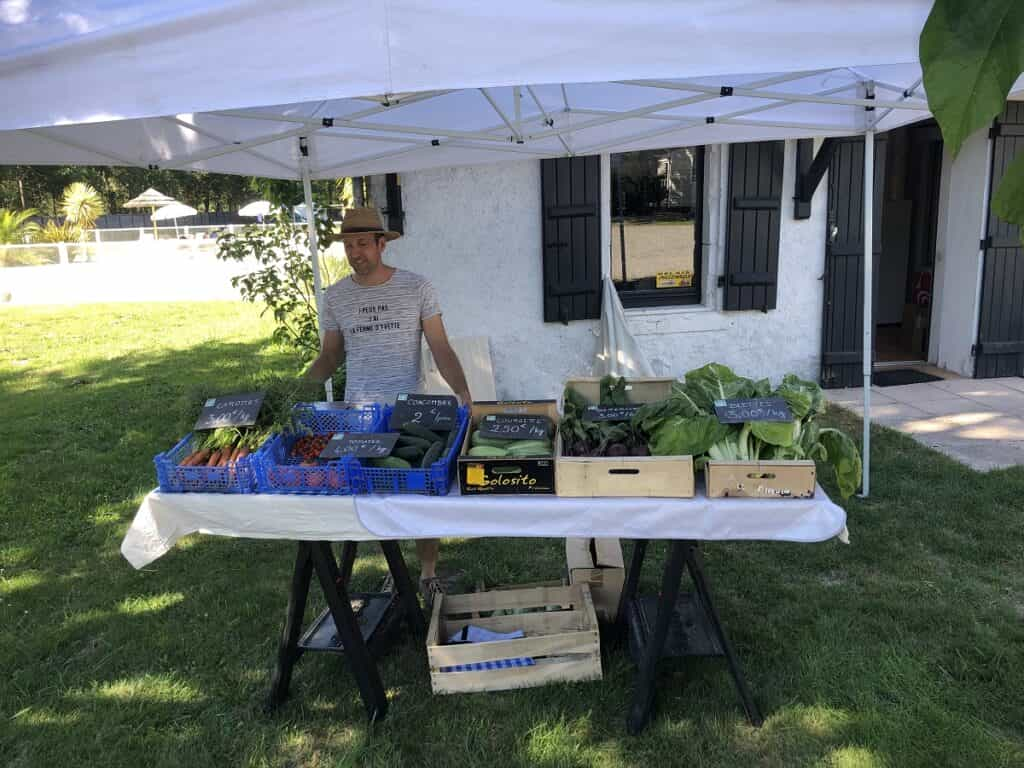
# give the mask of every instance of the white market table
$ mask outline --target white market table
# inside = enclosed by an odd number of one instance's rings
[[[628,628],[630,647],[639,668],[626,724],[630,733],[640,732],[649,720],[655,696],[655,667],[662,655],[725,657],[750,722],[759,726],[762,720],[718,617],[703,570],[699,541],[752,540],[811,543],[846,537],[846,514],[818,487],[814,499],[708,499],[700,489],[693,499],[613,498],[563,498],[552,496],[441,496],[393,495],[343,496],[168,494],[153,491],[145,497],[121,546],[124,557],[139,569],[168,552],[181,537],[196,532],[234,537],[298,541],[298,551],[269,704],[274,709],[287,698],[292,669],[305,650],[344,651],[371,721],[385,716],[388,703],[378,671],[352,607],[348,585],[358,541],[379,541],[396,586],[392,603],[415,636],[425,637],[427,627],[396,540],[449,537],[634,538],[635,545],[619,609],[619,626]],[[337,635],[331,649],[307,644],[316,626],[301,636],[309,584],[315,570]],[[637,596],[639,574],[649,540],[667,540],[670,545],[658,598]],[[690,572],[694,593],[679,594],[683,569]],[[341,561],[336,560],[329,542],[343,542]]]

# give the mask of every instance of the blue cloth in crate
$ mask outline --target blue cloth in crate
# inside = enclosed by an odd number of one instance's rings
[[[374,467],[364,462],[356,460],[358,475],[366,493],[387,494],[403,494],[410,493],[428,495],[447,495],[452,484],[457,466],[457,458],[469,424],[469,407],[460,405],[457,412],[456,438],[445,455],[428,468],[399,469]],[[393,410],[392,406],[385,406],[382,418],[383,425],[388,425]]]
[[[256,480],[252,465],[253,455],[246,456],[236,461],[233,466],[214,467],[198,466],[180,467],[179,463],[194,452],[195,433],[189,433],[171,449],[154,457],[160,491],[166,493],[226,493],[247,494],[255,491]]]

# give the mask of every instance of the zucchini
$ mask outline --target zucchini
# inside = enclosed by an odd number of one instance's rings
[[[369,463],[373,466],[378,468],[397,469],[413,469],[410,462],[397,456],[389,456],[382,458],[377,458],[369,459]]]
[[[443,439],[440,435],[413,422],[404,422],[401,427],[401,431],[409,435],[417,437],[427,441],[431,443],[439,441],[443,443]]]
[[[479,430],[475,430],[471,437],[471,445],[474,446],[482,445],[503,448],[508,447],[516,441],[504,439],[484,437],[481,435]]]
[[[422,438],[409,435],[400,434],[397,441],[397,446],[404,447],[417,447],[421,452],[425,452],[431,446],[433,441],[427,440]]]
[[[541,455],[546,456],[550,456],[552,452],[552,447],[550,442],[546,441],[520,441],[516,444],[510,446],[506,449],[509,456],[536,456]]]
[[[419,465],[422,468],[428,468],[441,457],[442,451],[445,445],[440,441],[436,441],[424,455]]]
[[[392,453],[392,455],[406,460],[411,463],[418,464],[423,456],[427,452],[417,446],[398,446]]]
[[[467,455],[478,458],[503,458],[509,455],[505,449],[493,446],[485,445],[472,446]]]

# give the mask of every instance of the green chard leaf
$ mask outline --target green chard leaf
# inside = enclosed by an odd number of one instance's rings
[[[819,439],[827,454],[827,461],[834,467],[841,496],[845,499],[849,498],[859,486],[861,481],[862,464],[860,455],[853,441],[846,435],[837,429],[823,428],[820,432]]]
[[[674,416],[667,419],[655,432],[650,443],[650,451],[652,455],[687,455],[698,456],[706,453],[712,445],[725,438],[730,431],[728,425],[720,424],[715,416],[700,416],[690,417]]]

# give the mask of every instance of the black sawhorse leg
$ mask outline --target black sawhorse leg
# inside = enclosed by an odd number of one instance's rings
[[[348,585],[356,552],[356,543],[344,542],[340,567],[333,554],[330,543],[322,542],[299,542],[284,628],[279,645],[277,663],[273,673],[268,709],[274,710],[286,700],[294,666],[304,651],[299,642],[312,574],[316,573],[351,672],[356,681],[370,722],[380,720],[387,714],[387,700],[376,664],[365,642],[350,601]],[[380,542],[393,578],[403,614],[413,634],[418,637],[426,637],[426,624],[402,555],[396,541]]]
[[[671,625],[677,620],[676,608],[680,595],[680,583],[684,567],[689,573],[693,583],[695,602],[689,615],[695,627],[692,647],[683,647],[678,655],[724,656],[748,718],[755,727],[763,724],[763,718],[749,691],[737,658],[722,626],[708,587],[698,543],[693,541],[671,541],[662,579],[661,592],[658,598],[653,630],[649,627],[644,608],[638,595],[639,573],[646,551],[647,541],[637,541],[620,604],[620,621],[628,622],[632,636],[643,638],[633,694],[627,718],[627,731],[635,736],[644,729],[651,719],[656,691],[655,681],[657,666],[665,651]]]

